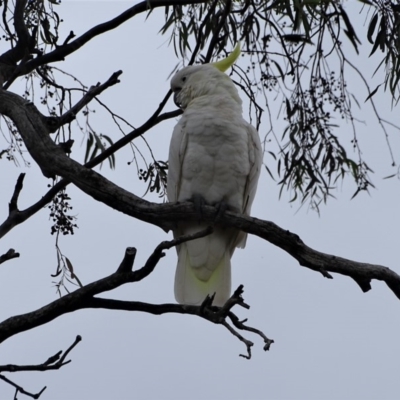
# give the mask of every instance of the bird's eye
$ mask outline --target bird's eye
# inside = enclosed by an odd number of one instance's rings
[[[182,76],[182,81],[185,82],[187,78],[184,76],[183,78]]]

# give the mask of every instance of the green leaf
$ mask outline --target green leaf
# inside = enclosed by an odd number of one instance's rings
[[[287,14],[292,21],[293,22],[295,21],[293,15],[291,8],[291,4],[290,0],[284,0],[285,2],[285,3]]]
[[[368,41],[372,44],[374,43],[372,37],[375,30],[378,19],[378,13],[375,13],[375,14],[372,18],[370,22],[367,35]]]
[[[279,72],[282,79],[284,80],[285,76],[286,75],[282,72],[284,71],[282,70],[280,65],[275,60],[271,60],[272,64],[273,62],[274,64],[277,68]]]
[[[94,141],[93,134],[91,133],[89,133],[89,136],[87,140],[85,156],[84,161],[86,164],[89,160],[89,155],[92,145],[93,147]]]
[[[292,114],[290,103],[289,99],[286,98],[285,101],[286,99],[286,106],[287,116],[289,120]]]
[[[380,83],[368,96],[365,100],[365,102],[366,102],[376,94],[378,90],[381,85]]]
[[[70,271],[71,277],[72,278],[74,278],[75,274],[74,276],[74,271],[73,266],[70,260],[66,257],[65,258],[66,264],[69,271]]]
[[[378,33],[375,39],[375,40],[371,53],[370,52],[369,57],[374,54],[378,46],[380,45],[381,37],[384,37],[384,33],[381,28]]]
[[[357,53],[358,54],[359,54],[357,42],[361,44],[360,40],[359,40],[353,27],[347,14],[343,8],[339,4],[339,8],[341,16],[346,26],[346,29],[344,29],[344,33],[346,34],[353,45]]]
[[[397,174],[393,174],[388,176],[387,176],[382,179],[390,179],[397,176]]]
[[[368,0],[357,0],[359,1],[370,6],[374,6],[375,8],[375,4],[371,2]]]
[[[164,25],[160,30],[159,33],[164,34],[175,21],[175,18],[174,13],[172,13],[167,21]]]
[[[303,12],[302,15],[302,21],[305,32],[307,37],[309,38],[310,36],[311,26],[307,16],[306,13]],[[313,19],[312,17],[311,20]]]
[[[108,159],[110,166],[111,169],[115,169],[116,162],[115,155],[116,154],[112,154],[106,159]],[[108,136],[103,134],[102,137],[105,140],[111,145],[113,145],[113,143],[112,139]]]
[[[275,181],[275,179],[269,168],[265,165],[264,165],[266,170],[272,179],[273,180]]]
[[[353,46],[355,49],[357,54],[359,54],[359,52],[357,44],[355,41],[354,36],[352,36],[352,35],[349,31],[345,29],[344,32],[349,39],[353,45]]]

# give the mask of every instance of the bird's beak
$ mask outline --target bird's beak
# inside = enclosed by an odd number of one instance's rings
[[[182,108],[182,106],[179,100],[179,96],[181,89],[182,88],[178,88],[174,90],[174,95],[173,99],[175,104],[178,108]]]

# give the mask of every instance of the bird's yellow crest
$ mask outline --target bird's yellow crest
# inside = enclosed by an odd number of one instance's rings
[[[210,64],[212,65],[222,72],[224,72],[233,65],[239,56],[241,52],[241,50],[240,43],[238,43],[232,52],[225,58]]]

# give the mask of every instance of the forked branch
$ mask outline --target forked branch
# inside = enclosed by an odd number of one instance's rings
[[[28,365],[13,365],[15,364],[0,365],[0,373],[5,372],[10,372],[33,371],[38,371],[57,370],[71,362],[71,360],[65,360],[68,355],[76,346],[82,339],[82,338],[79,334],[74,341],[67,350],[63,351],[61,350],[54,355],[50,357],[44,362],[40,364]]]
[[[249,310],[249,305],[245,303],[242,296],[243,292],[243,285],[240,285],[221,308],[213,307],[212,304],[214,296],[208,296],[200,307],[200,315],[214,323],[223,325],[232,334],[245,344],[248,355],[240,354],[240,357],[251,359],[251,349],[254,343],[242,336],[238,331],[238,330],[251,332],[261,337],[264,341],[264,351],[268,351],[274,340],[270,339],[260,330],[244,325],[247,320],[242,321],[231,311],[234,306],[238,305]],[[227,320],[228,316],[234,326],[231,326]]]
[[[98,83],[90,88],[80,100],[69,110],[60,117],[45,117],[45,123],[50,133],[55,132],[59,127],[63,125],[71,122],[75,119],[77,114],[98,95],[108,88],[120,82],[118,78],[122,73],[122,71],[118,71],[113,73],[109,79],[103,84]]]
[[[41,395],[45,390],[46,386],[41,389],[38,393],[32,393],[27,391],[22,387],[9,379],[3,375],[0,374],[0,379],[7,383],[15,388],[15,392],[14,399],[18,399],[17,398],[18,393],[21,393],[34,399],[39,399]]]
[[[11,317],[0,323],[0,343],[17,334],[45,324],[57,318],[62,315],[82,309],[93,307],[95,296],[114,289],[128,283],[137,282],[142,280],[152,273],[159,261],[164,255],[164,250],[169,249],[184,242],[209,235],[213,231],[209,227],[201,231],[190,235],[185,235],[179,238],[169,241],[165,241],[159,244],[150,256],[143,267],[135,271],[132,271],[134,257],[137,251],[133,248],[127,248],[123,260],[114,273],[104,278],[79,288],[75,291],[70,293],[35,311],[24,314]]]
[[[47,359],[44,363],[33,365],[13,365],[15,364],[0,365],[0,373],[5,372],[37,371],[57,370],[67,364],[71,362],[71,360],[64,361],[68,355],[78,343],[83,339],[78,335],[75,340],[71,345],[66,351],[60,351],[55,354]],[[46,388],[46,386],[41,389],[38,393],[32,393],[27,391],[22,387],[9,379],[3,375],[0,374],[0,379],[1,379],[16,389],[14,399],[17,399],[18,392],[38,400]]]

